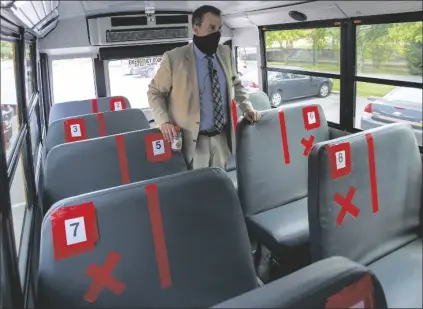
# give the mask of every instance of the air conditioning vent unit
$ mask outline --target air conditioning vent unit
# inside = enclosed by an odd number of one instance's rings
[[[152,15],[138,14],[132,15],[113,16],[103,17],[87,17],[87,22],[90,41],[90,45],[99,46],[145,44],[154,44],[166,42],[188,42],[192,37],[191,18],[193,17],[189,14],[154,14]]]

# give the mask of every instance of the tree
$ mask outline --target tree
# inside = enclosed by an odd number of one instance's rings
[[[0,45],[0,49],[1,55],[0,53],[1,60],[8,60],[13,59],[13,47],[12,43],[8,42],[1,42]]]

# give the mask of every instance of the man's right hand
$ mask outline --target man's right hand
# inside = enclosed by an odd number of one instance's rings
[[[160,126],[160,130],[162,133],[166,141],[170,142],[174,141],[172,140],[177,137],[177,135],[176,130],[174,125],[168,122],[165,123],[164,123]]]

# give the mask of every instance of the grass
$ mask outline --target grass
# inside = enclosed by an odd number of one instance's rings
[[[374,96],[377,97],[382,97],[388,93],[395,88],[395,86],[379,84],[368,83],[362,82],[357,82],[356,85],[357,96],[362,97]],[[340,90],[340,80],[336,79],[332,79],[333,83],[333,86],[332,91],[335,91],[339,92]]]

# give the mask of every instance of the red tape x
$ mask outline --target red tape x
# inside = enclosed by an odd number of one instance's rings
[[[301,143],[305,148],[303,154],[304,156],[308,156],[311,150],[315,139],[314,135],[311,135],[309,139],[302,138]]]
[[[341,225],[348,211],[353,217],[357,218],[360,212],[360,209],[358,208],[353,204],[352,205],[352,200],[356,191],[355,187],[350,187],[350,188],[346,197],[343,197],[341,194],[337,193],[334,196],[334,201],[340,205],[342,209],[339,213],[337,218],[336,221],[338,225]]]
[[[112,272],[120,258],[120,254],[113,251],[109,253],[109,254],[103,266],[100,267],[93,263],[87,268],[86,273],[88,276],[92,277],[93,281],[91,285],[85,294],[84,299],[90,303],[94,303],[97,298],[103,287],[107,287],[111,291],[118,295],[121,294],[126,287],[126,285],[117,279],[112,276]]]

